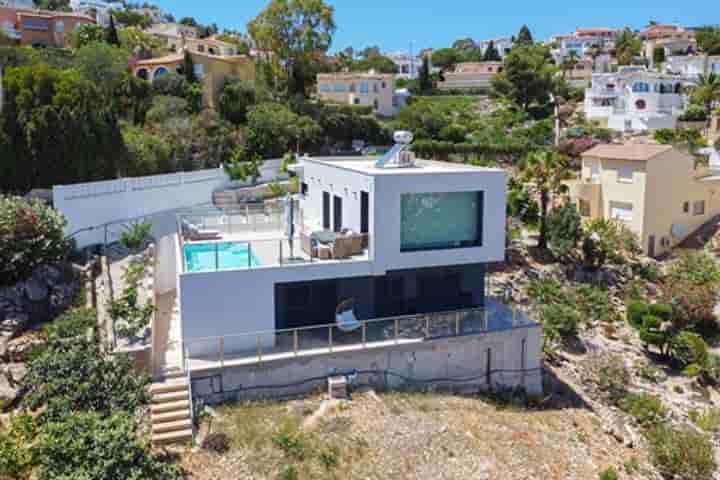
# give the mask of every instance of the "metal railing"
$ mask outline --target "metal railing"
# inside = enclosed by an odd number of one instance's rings
[[[261,205],[246,205],[240,209],[227,210],[222,213],[214,212],[200,212],[186,213],[179,215],[180,221],[194,225],[203,230],[216,230],[223,234],[234,234],[250,232],[278,231],[284,229],[285,216],[283,208],[274,206]]]
[[[419,342],[435,339],[486,333],[536,325],[521,310],[493,302],[492,306],[442,312],[401,316],[359,321],[351,332],[335,323],[289,329],[263,331],[234,335],[189,339],[184,341],[183,348],[190,367],[225,367],[229,362],[258,363],[269,360],[295,357],[306,354],[359,350]]]

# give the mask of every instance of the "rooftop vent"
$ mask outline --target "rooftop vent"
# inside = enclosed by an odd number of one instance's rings
[[[396,143],[386,154],[375,163],[376,168],[404,168],[416,166],[414,153],[410,149],[410,145],[414,138],[412,133],[408,131],[396,131],[394,134],[394,140]]]

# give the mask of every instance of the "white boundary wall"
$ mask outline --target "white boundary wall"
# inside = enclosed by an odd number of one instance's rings
[[[82,229],[96,227],[95,230],[80,233],[74,237],[79,248],[105,242],[104,225],[199,205],[209,205],[212,201],[212,193],[226,186],[242,186],[243,184],[230,181],[222,168],[185,172],[67,185],[53,186],[53,205],[69,220],[64,233],[69,235]],[[261,169],[260,183],[270,181],[278,176],[282,160],[278,159],[266,160]],[[169,233],[166,228],[160,228],[162,234]],[[162,218],[162,223],[168,223],[168,218]]]

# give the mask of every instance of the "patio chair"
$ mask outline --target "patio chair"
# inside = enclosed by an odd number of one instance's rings
[[[317,258],[318,254],[317,248],[314,246],[312,237],[304,232],[300,234],[302,251],[311,258]]]
[[[183,235],[187,240],[192,241],[196,241],[215,240],[221,238],[221,233],[219,230],[207,229],[201,229],[197,226],[187,221],[183,221],[182,225],[183,231]]]
[[[354,299],[347,299],[339,304],[336,310],[336,322],[338,329],[344,332],[351,332],[359,328],[363,325],[356,317],[354,311]]]
[[[353,239],[349,237],[341,237],[336,238],[332,245],[332,255],[334,259],[342,259],[349,258],[352,254],[353,243]]]

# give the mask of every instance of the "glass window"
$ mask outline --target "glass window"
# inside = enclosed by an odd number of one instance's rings
[[[360,86],[360,93],[369,93],[369,82],[365,81],[361,81]]]
[[[343,83],[335,83],[333,87],[334,92],[346,92],[347,90],[347,85]]]
[[[611,219],[619,220],[630,224],[633,220],[633,204],[628,202],[618,202],[610,201],[610,215]]]
[[[65,29],[65,26],[63,21],[56,21],[55,24],[55,31],[59,33],[64,33]]]
[[[650,86],[648,83],[644,82],[635,82],[632,87],[632,91],[636,93],[639,93],[650,92]]]
[[[689,213],[689,202],[684,202],[683,205],[683,213]]]
[[[622,167],[618,169],[617,181],[623,183],[633,183],[633,169],[630,167]]]
[[[194,64],[194,72],[196,76],[196,77],[201,78],[204,76],[204,65],[202,64]]]
[[[327,83],[320,83],[319,87],[321,92],[330,92],[331,90],[331,85]]]
[[[483,192],[474,191],[469,192],[403,194],[401,198],[401,251],[406,252],[423,250],[457,248],[477,246],[482,245]]]

